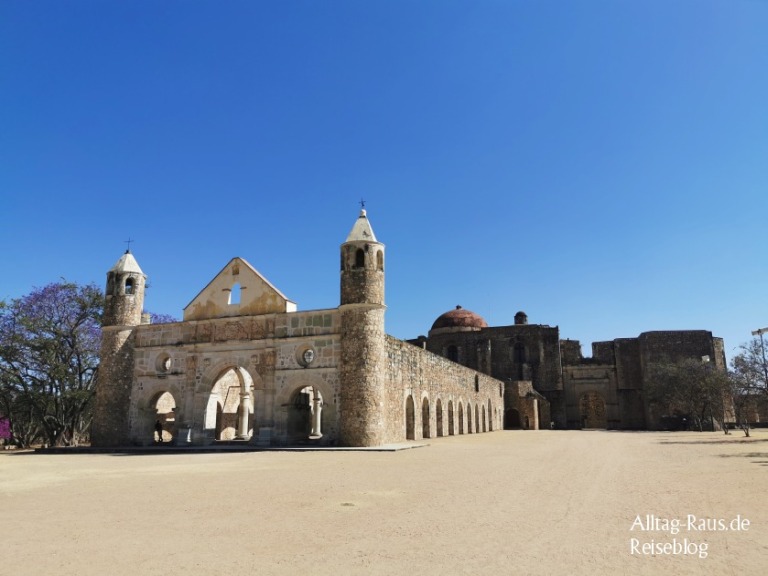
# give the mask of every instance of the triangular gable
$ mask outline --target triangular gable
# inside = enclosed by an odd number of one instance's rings
[[[296,310],[296,305],[287,298],[244,259],[237,257],[231,260],[217,275],[184,309],[184,320],[199,320],[237,316],[243,316],[291,312]]]

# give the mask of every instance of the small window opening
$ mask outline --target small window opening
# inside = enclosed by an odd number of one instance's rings
[[[382,251],[378,250],[376,255],[377,269],[377,270],[382,271],[384,267],[383,262],[383,255]]]
[[[451,345],[447,347],[446,353],[446,357],[450,360],[458,363],[458,350],[457,346],[453,345]]]
[[[125,283],[125,293],[126,295],[130,295],[134,293],[134,279],[132,278],[128,278]]]
[[[229,305],[236,304],[240,304],[241,294],[241,287],[239,283],[235,283],[232,287],[229,297]]]
[[[355,268],[364,268],[365,264],[365,253],[362,249],[358,249],[356,252],[355,259]]]
[[[479,392],[479,376],[477,375],[475,375],[475,391],[478,392]]]

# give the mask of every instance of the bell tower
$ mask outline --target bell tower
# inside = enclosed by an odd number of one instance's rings
[[[106,287],[103,326],[134,326],[141,324],[141,315],[143,310],[146,276],[142,271],[132,253],[128,249],[107,273],[107,283]]]
[[[376,446],[386,443],[386,425],[384,415],[386,354],[384,324],[384,245],[376,240],[366,212],[363,208],[346,240],[341,247],[341,348],[340,381],[341,386],[340,441],[345,446]]]
[[[107,273],[107,279],[102,327],[101,360],[96,385],[96,391],[90,443],[94,446],[120,446],[128,442],[129,426],[129,402],[133,382],[134,360],[134,328],[141,324],[146,277],[131,252],[127,250]]]

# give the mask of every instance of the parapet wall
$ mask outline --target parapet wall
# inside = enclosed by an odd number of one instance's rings
[[[338,334],[340,330],[340,321],[338,311],[334,309],[266,315],[234,317],[139,326],[136,330],[137,338],[136,347],[167,346],[178,346],[188,344],[211,343],[227,343],[235,341],[261,340],[267,338],[284,338]]]

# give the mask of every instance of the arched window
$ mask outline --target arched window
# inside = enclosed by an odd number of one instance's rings
[[[479,392],[479,377],[476,373],[475,378],[475,392]]]
[[[130,295],[134,293],[134,279],[130,277],[126,279],[125,284],[125,293],[126,295]]]
[[[453,345],[449,345],[446,350],[446,357],[450,360],[454,362],[458,362],[459,355],[457,346]]]
[[[355,268],[364,268],[365,266],[365,254],[364,250],[360,249],[359,248],[356,252],[355,257]]]
[[[526,362],[526,355],[525,346],[521,343],[515,343],[513,351],[513,361],[516,367],[517,375],[517,380],[524,380],[525,376],[524,365]]]
[[[229,300],[228,304],[240,304],[241,294],[241,287],[239,283],[235,283],[232,287],[229,296]]]
[[[384,266],[383,261],[383,254],[381,250],[378,250],[376,254],[377,270],[382,271],[383,271]]]

